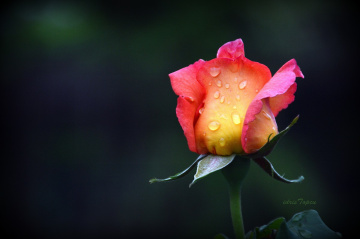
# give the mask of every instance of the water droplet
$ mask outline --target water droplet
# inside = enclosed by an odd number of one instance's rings
[[[238,81],[238,77],[234,77],[234,82],[237,82]]]
[[[202,114],[204,110],[204,107],[203,107],[199,109],[199,114]]]
[[[234,124],[240,124],[241,121],[239,113],[235,111],[235,112],[232,113],[232,120]]]
[[[303,229],[299,229],[298,231],[300,235],[304,238],[312,238],[312,234],[309,230]]]
[[[225,99],[225,96],[222,96],[220,100],[220,103],[224,103]]]
[[[226,103],[230,105],[232,103],[229,101]]]
[[[241,90],[245,88],[247,84],[247,81],[242,81],[239,85],[239,89],[241,89]]]
[[[225,146],[226,143],[224,138],[220,138],[219,141],[220,146],[223,146],[221,147]]]
[[[227,83],[226,85],[225,83],[225,88],[228,89],[229,89],[230,85]]]
[[[216,84],[217,84],[218,87],[221,87],[222,85],[222,84],[221,80],[218,80]]]
[[[219,117],[222,119],[226,119],[227,121],[228,117],[225,116],[227,115],[221,114]]]
[[[268,112],[262,111],[262,113],[266,119],[271,120],[271,116],[267,113]]]
[[[213,121],[209,123],[208,128],[213,131],[216,131],[218,128],[219,130],[220,124],[218,121]]]
[[[235,105],[234,104],[233,109],[237,109],[237,106]]]
[[[212,77],[217,77],[220,73],[221,69],[217,67],[211,67],[209,72]]]
[[[208,84],[210,87],[212,84],[211,80]]]
[[[194,102],[194,98],[192,97],[187,96],[185,97],[184,97],[187,101],[191,103]]]
[[[240,95],[236,95],[236,100],[240,101]]]
[[[219,90],[218,92],[217,90],[214,94],[214,98],[217,99],[219,98],[220,94]]]
[[[255,92],[258,93],[259,91],[260,90],[256,89]]]

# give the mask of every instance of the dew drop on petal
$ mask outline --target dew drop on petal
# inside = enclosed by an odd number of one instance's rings
[[[204,110],[204,107],[203,107],[199,109],[199,114],[202,114]]]
[[[225,83],[225,88],[228,89],[229,89],[230,85],[227,83],[226,85]]]
[[[219,117],[222,119],[226,119],[227,121],[228,117],[224,114],[221,114]]]
[[[239,113],[236,111],[235,110],[232,114],[232,119],[233,123],[237,125],[238,123],[239,125],[241,121]]]
[[[222,81],[220,80],[218,80],[216,84],[217,84],[218,87],[221,87],[222,85]]]
[[[225,96],[222,96],[220,99],[220,103],[224,103],[225,99]]]
[[[262,113],[266,119],[271,120],[271,116],[267,113],[268,112],[262,111]]]
[[[242,81],[239,85],[239,89],[241,89],[241,90],[245,88],[247,84],[247,81]]]
[[[191,103],[194,102],[194,98],[192,97],[186,96],[185,99],[189,102]]]
[[[218,91],[217,90],[214,94],[214,98],[217,99],[220,97],[220,92]]]
[[[236,95],[236,100],[240,101],[240,95]]]
[[[218,128],[219,130],[220,124],[218,121],[213,121],[209,123],[208,128],[212,131],[216,131]]]
[[[221,147],[225,146],[226,143],[224,138],[220,138],[219,141],[220,146],[223,146]]]
[[[234,82],[237,82],[238,81],[238,77],[234,77]]]
[[[211,67],[209,72],[212,77],[217,77],[220,73],[221,69],[217,67]]]

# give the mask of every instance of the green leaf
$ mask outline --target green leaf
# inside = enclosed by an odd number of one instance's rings
[[[280,226],[285,219],[286,218],[281,217],[279,218],[277,218],[270,222],[266,225],[264,225],[259,228],[259,233],[258,231],[256,239],[257,238],[268,238],[274,234],[275,234],[275,230],[276,232],[280,227]]]
[[[276,235],[275,239],[299,239],[299,237],[290,230],[286,222],[284,221],[280,226],[280,227]],[[301,239],[303,239],[302,237]]]
[[[314,239],[318,238],[335,239],[341,238],[340,234],[333,231],[328,227],[326,225],[322,220],[319,215],[317,211],[313,210],[308,210],[295,214],[287,223],[283,222],[276,236],[276,239],[289,239],[287,238],[295,239],[314,238]]]
[[[166,182],[178,179],[186,175],[195,167],[198,162],[207,156],[205,153],[204,155],[200,155],[188,168],[181,172],[169,177],[164,179],[160,179],[154,178],[149,180],[150,183],[161,182]]]
[[[230,239],[228,237],[221,233],[216,235],[215,235],[214,239]]]
[[[265,156],[271,153],[271,152],[274,148],[278,142],[290,129],[298,120],[299,119],[299,115],[294,118],[294,119],[290,124],[290,125],[280,132],[270,140],[261,148],[256,152],[251,154],[245,155],[242,156],[248,157],[253,159],[256,158],[260,158]],[[269,135],[269,139],[270,137],[272,135]]]
[[[254,162],[258,164],[261,168],[273,178],[278,180],[282,182],[289,183],[298,183],[304,180],[304,178],[305,177],[301,176],[297,179],[291,180],[285,178],[278,173],[274,168],[270,161],[264,157],[260,158],[257,158],[253,159]]]
[[[196,182],[200,179],[210,174],[223,168],[232,162],[234,158],[236,155],[235,154],[228,156],[224,156],[214,155],[210,154],[205,157],[198,162],[196,174],[194,175],[194,179],[192,183],[188,186],[190,187]]]
[[[281,217],[273,220],[266,225],[260,226],[262,227],[257,227],[252,231],[248,232],[246,236],[246,239],[255,239],[270,238],[274,238],[275,236],[276,231],[280,228],[281,224],[285,221],[285,218]]]
[[[256,239],[255,236],[255,232],[253,231],[249,231],[245,236],[246,239]]]

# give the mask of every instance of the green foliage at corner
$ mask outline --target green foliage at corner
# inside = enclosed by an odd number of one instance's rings
[[[296,214],[286,223],[282,223],[276,236],[275,239],[302,239],[306,238],[319,239],[336,239],[341,238],[341,234],[333,231],[328,227],[326,225],[322,220],[319,215],[317,211],[313,210],[308,210]]]
[[[273,220],[266,225],[260,226],[262,227],[257,227],[253,230],[248,232],[245,237],[247,239],[337,239],[342,238],[341,234],[337,232],[332,231],[322,220],[319,215],[317,211],[313,210],[308,210],[295,214],[287,223],[285,218],[281,217]],[[227,238],[224,234],[219,234],[214,237],[214,239],[225,239]]]
[[[267,224],[260,227],[256,227],[253,231],[248,232],[246,235],[246,239],[250,239],[275,238],[276,233],[280,226],[285,220],[285,218],[281,217],[276,219],[275,219]]]

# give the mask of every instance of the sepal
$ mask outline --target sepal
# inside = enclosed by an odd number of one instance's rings
[[[200,179],[227,166],[228,165],[232,162],[236,155],[234,154],[233,154],[229,156],[224,156],[214,155],[210,154],[198,162],[196,174],[194,175],[194,179],[192,183],[188,186],[190,187],[196,182]]]
[[[279,174],[274,168],[270,161],[264,157],[260,158],[253,159],[253,161],[259,165],[263,170],[273,178],[282,182],[287,183],[298,183],[304,180],[304,178],[305,177],[301,176],[297,179],[291,180],[287,179]]]
[[[204,155],[201,155],[186,169],[181,172],[178,173],[174,175],[164,179],[160,179],[154,178],[149,180],[150,183],[161,182],[166,182],[178,179],[185,176],[186,175],[195,167],[198,162],[208,156],[207,154],[202,154]]]

